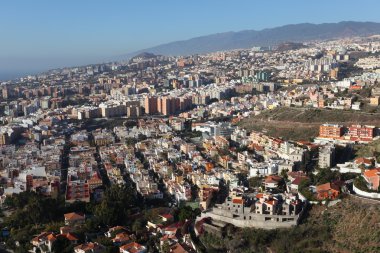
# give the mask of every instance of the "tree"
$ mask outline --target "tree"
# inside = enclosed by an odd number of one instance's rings
[[[138,234],[142,232],[145,228],[146,221],[140,218],[135,220],[132,226],[132,230],[136,233]]]
[[[109,246],[107,247],[106,248],[105,253],[119,253],[120,251],[118,247],[116,246]]]
[[[258,176],[257,177],[253,177],[249,178],[248,183],[249,181],[249,185],[251,188],[258,187],[262,186],[263,178]]]
[[[57,253],[68,253],[73,251],[73,246],[70,241],[66,237],[62,236],[58,236],[56,240],[53,243],[52,248],[52,252]]]
[[[170,247],[169,243],[166,241],[165,241],[162,246],[161,248],[161,252],[164,253],[169,253],[171,248]]]
[[[287,168],[286,170],[282,170],[280,174],[282,178],[283,177],[286,181],[288,178],[288,174],[287,176],[288,170]]]
[[[134,189],[130,186],[123,186],[113,185],[107,189],[103,198],[101,202],[95,209],[95,214],[101,223],[105,225],[111,226],[124,224],[129,222],[128,217],[131,213],[131,209],[138,205],[136,194]]]
[[[156,246],[156,244],[158,240],[157,236],[150,236],[146,244],[147,252],[152,253],[156,253],[156,252],[158,253],[159,252]]]
[[[305,179],[301,181],[298,187],[298,191],[306,198],[309,200],[314,200],[315,198],[314,194],[311,192],[309,188],[310,184],[310,180],[309,179]]]
[[[188,220],[194,218],[193,216],[193,212],[192,208],[188,206],[183,206],[185,207],[181,207],[179,211],[178,217],[179,221],[183,221]]]
[[[320,169],[318,170],[318,174],[313,177],[312,177],[314,185],[315,184],[322,184],[334,181],[340,179],[340,173],[337,171],[333,171],[327,168],[323,168],[325,169]]]
[[[219,189],[216,193],[215,199],[217,204],[219,204],[223,203],[228,196],[229,194],[229,186],[223,181],[225,180],[220,180],[219,183]]]

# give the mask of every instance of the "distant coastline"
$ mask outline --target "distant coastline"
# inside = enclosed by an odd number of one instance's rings
[[[3,82],[16,79],[19,78],[24,77],[28,75],[34,75],[39,72],[32,71],[28,72],[5,72],[7,71],[1,72],[0,70],[0,82]]]
[[[5,82],[3,81],[7,81],[18,78],[23,76],[23,74],[21,73],[6,73],[8,72],[2,73],[0,71],[0,81]]]

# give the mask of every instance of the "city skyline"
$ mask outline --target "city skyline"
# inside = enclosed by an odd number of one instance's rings
[[[317,23],[336,22],[348,20],[380,22],[376,12],[378,3],[374,1],[365,1],[359,6],[355,6],[353,1],[342,1],[310,3],[305,3],[301,1],[293,1],[291,5],[278,1],[271,3],[243,1],[236,2],[222,1],[209,1],[201,4],[189,3],[179,3],[175,1],[167,1],[159,3],[143,1],[136,3],[116,1],[105,3],[99,1],[81,2],[65,1],[64,3],[14,1],[1,4],[4,12],[0,19],[0,26],[3,36],[0,45],[0,80],[17,77],[25,74],[32,74],[53,68],[106,62],[131,52],[169,42],[187,39],[199,36],[231,31],[238,31],[251,29],[258,30],[289,24],[302,23]],[[266,11],[256,10],[270,10],[271,15],[267,15]],[[283,11],[290,7],[293,11]],[[363,20],[362,12],[366,13]],[[327,3],[330,8],[324,8]]]

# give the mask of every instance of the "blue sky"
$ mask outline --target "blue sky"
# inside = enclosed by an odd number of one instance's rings
[[[13,75],[44,70],[57,67],[102,62],[123,54],[167,42],[220,32],[268,28],[282,25],[306,22],[317,23],[347,21],[371,21],[380,22],[380,0],[320,0],[316,1],[300,0],[267,0],[263,1],[247,0],[139,0],[132,1],[126,0],[66,0],[62,1],[42,0],[5,0],[0,2],[0,76]]]

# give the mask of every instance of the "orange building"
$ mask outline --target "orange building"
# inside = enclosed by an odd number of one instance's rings
[[[348,134],[351,140],[371,141],[373,140],[375,127],[373,126],[372,126],[353,125],[348,128]]]
[[[319,99],[318,102],[318,108],[324,108],[325,106],[325,100],[323,99]]]
[[[180,100],[179,98],[175,98],[166,96],[164,97],[158,98],[157,103],[157,108],[158,112],[164,115],[171,115],[179,111],[180,109]]]
[[[371,97],[370,100],[370,104],[374,106],[378,106],[380,103],[380,97],[378,96],[374,96],[376,97]]]
[[[338,138],[342,137],[343,133],[343,126],[341,125],[328,124],[324,124],[320,126],[319,133],[319,137],[326,138]]]
[[[206,171],[209,172],[213,169],[214,165],[213,167],[213,163],[209,162],[206,162],[205,165]]]
[[[337,198],[339,194],[339,188],[337,185],[329,183],[327,183],[320,185],[316,186],[317,198],[319,200],[329,199],[333,200]]]
[[[158,105],[158,102],[157,97],[147,97],[149,96],[145,97],[144,105],[145,109],[145,113],[148,114],[154,114],[158,113],[158,108],[157,110]]]
[[[377,169],[366,170],[363,174],[364,179],[366,180],[368,184],[368,188],[372,189],[373,190],[377,190],[379,189],[380,181],[380,168],[375,168]]]

